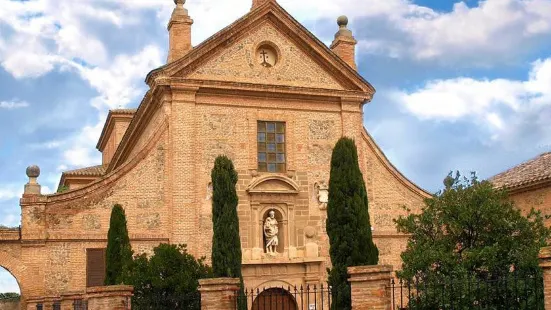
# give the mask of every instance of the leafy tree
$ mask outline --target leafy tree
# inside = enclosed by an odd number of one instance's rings
[[[112,209],[108,234],[108,242],[106,252],[106,270],[105,285],[115,285],[123,283],[123,276],[132,260],[133,253],[131,247],[127,227],[127,223],[124,210],[121,205],[117,204]]]
[[[216,158],[211,174],[213,190],[212,215],[214,233],[213,237],[212,260],[214,276],[217,277],[241,278],[241,296],[239,305],[239,309],[247,309],[243,289],[242,270],[242,256],[239,232],[239,221],[237,212],[238,200],[236,189],[236,184],[238,180],[237,173],[231,160],[225,156],[220,156]]]
[[[146,254],[135,257],[133,262],[130,266],[126,282],[134,286],[134,295],[132,301],[133,309],[142,310],[162,310],[166,309],[185,310],[201,310],[201,304],[198,279],[212,277],[212,269],[204,264],[204,258],[197,260],[192,255],[188,254],[185,245],[174,245],[162,244],[154,249],[154,253],[149,259]]]
[[[236,278],[241,277],[241,266],[242,260],[241,246],[239,234],[239,222],[237,212],[238,199],[235,186],[238,180],[238,177],[231,160],[225,156],[219,156],[215,161],[214,167],[211,174],[213,190],[212,215],[214,233],[213,237],[212,260],[214,276],[219,277],[229,277]]]
[[[329,283],[332,287],[333,300],[332,309],[344,310],[351,309],[351,294],[348,279],[347,268],[352,266],[373,265],[378,264],[378,250],[373,242],[368,207],[368,201],[365,184],[359,166],[357,150],[354,140],[347,138],[341,138],[337,143],[332,153],[329,187],[329,196],[326,225],[330,243],[330,253],[332,268],[329,272]]]
[[[69,186],[65,185],[60,186],[62,185],[60,185],[58,188],[57,193],[63,193],[67,191],[69,191]]]
[[[18,293],[12,292],[8,292],[6,293],[0,293],[0,300],[7,300],[16,299],[20,299],[20,294]]]
[[[445,189],[437,193],[431,198],[425,200],[425,205],[420,214],[411,214],[396,220],[398,231],[411,235],[406,251],[402,253],[403,269],[398,275],[407,281],[415,278],[417,282],[425,283],[421,296],[432,297],[433,301],[442,304],[446,296],[430,290],[430,283],[444,286],[454,278],[463,280],[466,289],[467,283],[493,283],[511,275],[512,269],[518,274],[531,274],[539,272],[538,255],[540,249],[551,235],[550,229],[545,227],[541,213],[533,210],[525,218],[508,198],[506,191],[496,189],[487,181],[479,181],[473,172],[470,179],[462,178],[458,173],[454,176],[450,173],[444,181]],[[497,300],[485,301],[496,306]],[[436,305],[428,305],[426,309],[433,309]],[[486,297],[492,299],[492,293]],[[478,300],[479,304],[484,301]]]

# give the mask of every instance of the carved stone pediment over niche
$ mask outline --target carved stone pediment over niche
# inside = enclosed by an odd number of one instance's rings
[[[252,194],[256,193],[265,194],[299,194],[299,187],[296,182],[289,178],[284,176],[278,175],[268,175],[266,176],[262,176],[254,179],[248,187],[247,191]]]

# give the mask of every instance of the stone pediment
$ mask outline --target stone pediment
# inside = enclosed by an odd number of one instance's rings
[[[254,179],[248,187],[246,191],[250,193],[269,194],[299,194],[299,188],[297,184],[291,179],[283,176],[275,175],[269,175]]]
[[[292,17],[276,1],[269,1],[244,16],[192,49],[183,57],[166,65],[151,71],[145,80],[149,86],[164,85],[170,80],[177,83],[186,83],[195,87],[234,87],[237,82],[242,89],[251,86],[270,86],[283,89],[294,90],[298,88],[311,89],[322,89],[328,92],[337,91],[364,98],[368,102],[376,91],[364,78]],[[270,66],[263,66],[258,62],[261,57],[259,48],[265,44],[271,45],[278,55],[277,64]],[[254,90],[259,87],[249,87]]]
[[[285,86],[319,88],[339,90],[345,89],[337,80],[309,55],[284,34],[271,22],[266,20],[251,28],[246,36],[220,51],[214,56],[183,77],[188,79],[199,80],[210,80]],[[264,46],[272,46],[277,62],[269,67],[263,66],[260,60],[262,56],[259,51]]]

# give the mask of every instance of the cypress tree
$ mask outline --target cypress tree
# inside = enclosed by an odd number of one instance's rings
[[[106,252],[106,268],[105,285],[117,285],[123,283],[124,273],[132,262],[132,257],[133,253],[131,247],[128,234],[125,212],[121,205],[117,204],[112,209],[108,234],[108,242]]]
[[[241,279],[241,288],[238,309],[247,309],[246,303],[246,299],[243,292],[242,267],[242,256],[239,232],[239,221],[237,212],[238,198],[236,190],[236,186],[238,179],[237,173],[231,160],[225,156],[218,156],[215,161],[214,167],[211,173],[213,191],[212,212],[213,228],[212,269],[215,277],[228,277]]]
[[[330,244],[330,255],[333,268],[329,272],[329,283],[332,287],[333,300],[332,309],[345,310],[351,309],[351,294],[348,279],[347,268],[353,266],[374,265],[378,264],[378,249],[373,242],[368,207],[368,202],[365,184],[359,166],[357,150],[354,140],[344,137],[337,142],[332,154],[329,187],[329,196],[326,225]]]

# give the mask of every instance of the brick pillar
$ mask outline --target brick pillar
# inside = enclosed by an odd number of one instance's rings
[[[543,273],[544,291],[544,305],[546,310],[551,310],[551,247],[545,247],[540,250],[539,257],[539,265],[542,269]]]
[[[213,279],[203,279],[199,280],[201,296],[201,310],[236,310],[236,301],[237,291],[239,291],[240,281],[238,278],[217,278]]]
[[[391,292],[390,283],[392,276],[393,269],[392,266],[385,266],[377,265],[375,266],[361,266],[348,268],[348,273],[350,276],[349,281],[351,285],[352,310],[391,310]]]
[[[92,287],[87,289],[88,310],[103,310],[107,309],[114,310],[127,310],[131,309],[131,298],[133,291],[133,287],[125,285],[116,285],[114,286]]]
[[[83,300],[84,296],[82,292],[69,292],[61,294],[61,310],[73,310],[74,308],[74,301],[79,299]]]

